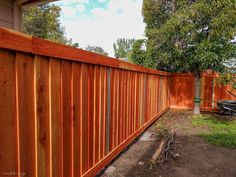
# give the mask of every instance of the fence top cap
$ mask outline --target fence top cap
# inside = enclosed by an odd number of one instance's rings
[[[88,63],[92,64],[105,66],[122,69],[150,74],[167,76],[171,76],[171,73],[163,71],[142,67],[143,66],[133,64],[113,58],[94,53],[86,51],[81,49],[75,48],[57,43],[42,39],[41,39],[15,31],[0,27],[0,48],[8,49],[17,51],[22,52],[49,57],[72,61]]]

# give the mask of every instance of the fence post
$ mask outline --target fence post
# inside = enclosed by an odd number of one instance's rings
[[[147,91],[147,76],[148,75],[144,74],[144,93],[143,91],[144,97],[143,111],[142,114],[142,126],[145,122],[146,108],[147,102],[146,104],[147,98],[146,99],[147,95],[146,93]]]
[[[212,84],[212,111],[214,108],[214,94],[215,96],[214,92],[215,80],[213,77]]]
[[[158,106],[158,112],[162,111],[162,104],[163,100],[162,99],[163,85],[163,80],[162,76],[160,76],[159,83],[159,91]]]

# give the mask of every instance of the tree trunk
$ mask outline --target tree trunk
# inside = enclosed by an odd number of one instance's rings
[[[201,80],[200,71],[196,70],[194,71],[195,81],[195,92],[194,105],[194,109],[193,113],[196,115],[200,114],[200,103],[201,87],[201,83],[200,78]]]

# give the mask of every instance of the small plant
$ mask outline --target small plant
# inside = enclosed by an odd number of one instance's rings
[[[195,126],[205,126],[209,127],[210,131],[206,132],[199,134],[203,137],[211,144],[228,148],[236,148],[236,121],[228,120],[221,120],[214,117],[210,115],[195,115],[194,117],[193,115],[192,124]]]
[[[156,126],[157,130],[157,136],[158,138],[162,138],[164,135],[168,133],[168,130],[165,126],[160,123],[159,122]]]

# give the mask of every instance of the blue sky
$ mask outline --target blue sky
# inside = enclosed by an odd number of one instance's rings
[[[139,39],[144,37],[145,24],[143,22],[143,18],[141,13],[142,5],[142,0],[61,0],[57,2],[54,2],[62,8],[61,21],[62,25],[64,26],[66,31],[67,37],[72,38],[74,41],[79,43],[81,47],[85,48],[85,46],[90,45],[97,45],[102,47],[108,52],[110,56],[114,56],[113,49],[113,42],[115,42],[117,38],[134,38]]]

